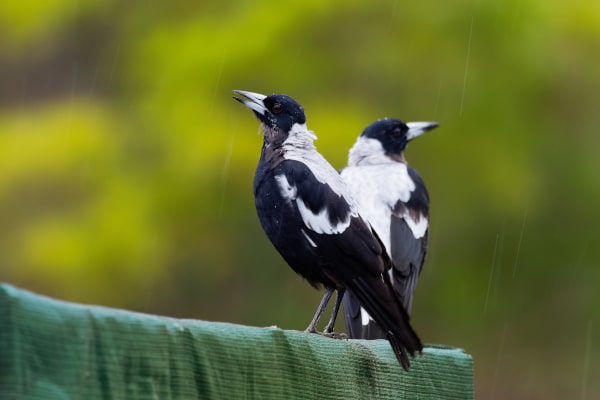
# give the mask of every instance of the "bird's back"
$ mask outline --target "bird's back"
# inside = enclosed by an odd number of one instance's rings
[[[368,221],[383,243],[394,265],[389,274],[396,294],[409,314],[411,310],[413,294],[423,263],[427,247],[428,197],[425,185],[414,169],[401,162],[392,162],[383,164],[350,166],[341,171],[341,175],[358,202],[361,215]],[[344,298],[344,310],[350,337],[368,339],[385,338],[385,333],[370,317],[356,297],[350,293]]]

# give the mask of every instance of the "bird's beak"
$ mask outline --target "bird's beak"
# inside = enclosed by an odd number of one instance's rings
[[[409,141],[439,126],[438,122],[409,122],[405,125],[407,125],[409,129],[406,136],[408,141]]]
[[[242,96],[246,98],[246,99],[236,97],[232,97],[236,100],[240,102],[251,109],[255,112],[260,115],[265,115],[266,109],[264,105],[263,101],[267,96],[261,94],[245,91],[238,90],[234,90],[233,92]]]

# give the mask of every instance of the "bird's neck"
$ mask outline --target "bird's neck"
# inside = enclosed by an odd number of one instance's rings
[[[314,142],[317,138],[315,134],[311,131],[307,129],[306,124],[294,124],[290,130],[286,139],[282,143],[284,150],[313,152],[316,151],[316,147],[314,146]]]
[[[350,149],[348,160],[348,166],[365,166],[372,165],[391,164],[400,162],[406,164],[406,161],[403,153],[397,154],[390,154],[378,149],[374,151],[364,146],[356,145]]]
[[[313,158],[317,153],[316,148],[313,142],[316,138],[315,134],[307,129],[305,124],[294,124],[287,134],[283,134],[279,128],[265,128],[264,143],[262,151],[261,162],[265,162],[273,167],[277,166],[280,162],[287,158]]]

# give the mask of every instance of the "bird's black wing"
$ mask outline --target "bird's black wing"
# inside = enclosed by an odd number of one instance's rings
[[[408,315],[411,313],[414,292],[420,272],[422,268],[426,254],[428,241],[428,230],[418,240],[404,218],[392,214],[391,228],[391,250],[393,262],[393,271],[392,276],[394,289]],[[385,332],[361,308],[361,302],[349,291],[344,298],[344,313],[350,338],[358,338],[371,340],[385,338]]]
[[[407,203],[398,201],[394,208],[391,223],[391,253],[394,266],[393,277],[394,288],[401,299],[407,312],[411,313],[414,291],[426,256],[428,241],[429,197],[425,185],[415,170],[409,167],[408,172],[416,187]],[[419,226],[418,230],[414,226]]]
[[[281,163],[274,172],[281,194],[301,217],[303,232],[312,249],[312,253],[317,255],[319,269],[324,276],[322,282],[333,282],[337,288],[345,288],[358,298],[365,309],[382,328],[401,364],[406,368],[410,365],[407,354],[412,354],[422,350],[422,344],[409,323],[409,317],[395,293],[387,271],[391,268],[391,262],[384,249],[383,245],[367,223],[358,215],[353,205],[346,195],[345,186],[339,175],[332,169],[333,173],[325,182],[319,181],[309,167],[300,162],[287,160]]]
[[[368,324],[373,326],[373,331],[368,333],[378,338],[383,337],[388,339],[401,365],[406,369],[411,365],[407,354],[413,355],[417,351],[423,350],[421,342],[409,323],[410,318],[395,291],[388,272],[392,268],[391,262],[377,236],[371,232],[370,227],[360,218],[354,218],[347,230],[340,235],[320,235],[319,242],[326,251],[326,258],[331,262],[323,271],[347,290],[348,296],[354,296],[366,311],[378,325]],[[369,240],[375,240],[381,252],[378,256],[366,255],[363,249],[365,245],[359,238],[367,232]]]
[[[386,337],[385,333],[380,327],[363,309],[361,303],[355,295],[351,291],[346,291],[343,298],[344,314],[349,338],[354,339],[366,339],[370,340],[387,338]]]
[[[326,163],[325,170],[317,171],[319,180],[311,168],[301,161],[287,159],[277,163],[273,168],[258,168],[254,184],[256,209],[262,226],[270,240],[292,269],[309,281],[315,288],[322,284],[331,287],[341,287],[340,280],[331,280],[340,273],[326,273],[333,268],[331,259],[343,257],[353,260],[345,269],[351,276],[350,271],[365,273],[365,269],[372,268],[371,273],[376,274],[383,270],[383,266],[374,262],[378,260],[382,251],[381,247],[363,224],[351,222],[359,218],[353,205],[345,196],[343,183],[335,170]],[[326,179],[322,176],[328,170],[331,174]]]
[[[293,209],[291,214],[298,216],[296,229],[303,231],[304,238],[321,258],[321,263],[326,273],[337,268],[332,265],[341,263],[331,261],[341,256],[346,262],[343,270],[335,271],[335,275],[346,275],[350,277],[363,274],[381,275],[385,267],[380,257],[384,251],[377,238],[373,236],[369,227],[358,214],[346,191],[340,176],[331,167],[331,175],[327,181],[323,182],[316,178],[312,170],[306,164],[292,160],[286,160],[275,169],[274,176],[278,184],[281,195],[287,200],[287,205]]]
[[[425,258],[428,244],[428,232],[418,239],[415,238],[412,231],[406,222],[405,218],[393,216],[391,226],[392,257],[394,261],[394,287],[400,298],[406,310],[410,314],[412,309],[413,295]]]

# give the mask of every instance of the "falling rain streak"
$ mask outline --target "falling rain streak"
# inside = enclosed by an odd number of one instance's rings
[[[496,387],[500,367],[501,357],[504,351],[505,342],[508,328],[508,323],[505,322],[503,329],[500,346],[498,351],[496,363],[492,382],[491,387],[491,392],[490,399],[493,399]]]
[[[490,274],[486,296],[484,308],[484,316],[487,312],[490,292],[491,292],[491,288],[494,275],[495,265],[499,239],[501,234],[497,234],[495,244]]]
[[[587,337],[586,342],[586,346],[584,358],[584,367],[582,383],[581,399],[584,400],[586,399],[586,390],[588,378],[590,362],[591,355],[592,339],[593,321],[590,319],[588,322]]]
[[[523,221],[520,234],[516,252],[514,265],[513,267],[513,271],[512,278],[514,279],[516,275],[518,261],[520,253],[526,223],[527,219],[527,211],[524,215]]]

